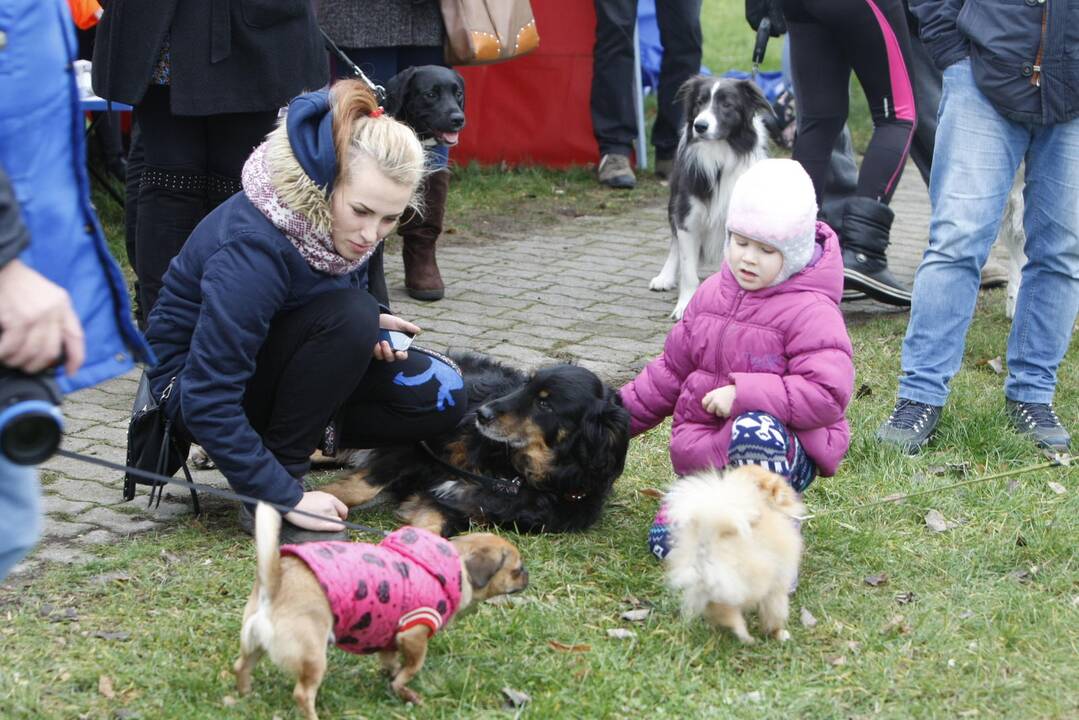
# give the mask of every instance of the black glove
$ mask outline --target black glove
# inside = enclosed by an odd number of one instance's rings
[[[768,18],[770,25],[767,32],[773,37],[778,37],[787,32],[785,20],[782,11],[782,0],[746,0],[746,19],[753,30],[758,30],[763,19]]]

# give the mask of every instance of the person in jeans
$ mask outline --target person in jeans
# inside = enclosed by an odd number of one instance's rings
[[[73,66],[77,45],[70,13],[65,0],[6,0],[0,8],[0,32],[7,44],[0,51],[0,238],[0,365],[30,374],[52,372],[60,390],[67,393],[92,386],[129,371],[135,361],[150,361],[150,351],[130,320],[130,307],[123,277],[110,255],[91,200],[85,148],[84,123]],[[34,545],[42,529],[37,467],[12,464],[0,451],[0,581]],[[62,368],[49,370],[62,360]]]
[[[332,495],[307,489],[302,479],[332,420],[338,446],[356,448],[412,443],[453,429],[465,412],[466,399],[460,374],[450,361],[415,348],[399,353],[379,338],[380,328],[416,333],[420,328],[390,313],[382,264],[383,242],[407,209],[416,205],[425,171],[423,146],[410,128],[384,114],[371,90],[360,80],[346,80],[294,99],[284,120],[252,154],[243,167],[243,190],[219,206],[201,222],[173,262],[149,322],[148,338],[160,361],[147,374],[156,398],[172,385],[162,408],[183,436],[201,445],[237,492],[331,518],[344,518],[348,509]],[[289,512],[284,517],[283,542],[344,538],[338,524]],[[244,506],[240,524],[250,532],[254,521]]]
[[[1007,350],[1006,411],[1015,428],[1046,449],[1067,450],[1071,438],[1052,408],[1058,368],[1069,345],[1079,303],[1079,108],[1079,70],[1070,55],[1076,47],[1079,6],[1035,1],[1010,5],[974,0],[912,0],[910,7],[921,23],[921,36],[943,73],[943,90],[930,185],[932,211],[929,246],[915,276],[911,315],[902,351],[902,372],[895,409],[878,431],[878,438],[914,453],[924,445],[937,427],[948,393],[949,382],[961,366],[966,332],[974,311],[982,265],[997,233],[1005,203],[1020,163],[1025,161],[1024,218],[1027,258]]]
[[[627,190],[636,186],[636,179],[630,163],[630,156],[637,129],[633,87],[634,67],[633,37],[637,15],[637,0],[595,0],[596,22],[596,38],[593,53],[593,76],[591,92],[591,112],[594,132],[601,158],[597,169],[599,183],[609,187]],[[702,32],[700,22],[702,0],[659,0],[656,4],[656,15],[663,52],[658,83],[658,110],[652,133],[652,143],[655,148],[656,174],[663,179],[671,170],[683,123],[681,103],[676,100],[676,94],[685,81],[700,70],[702,51]]]

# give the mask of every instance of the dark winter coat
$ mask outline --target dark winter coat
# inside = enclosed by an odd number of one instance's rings
[[[1079,115],[1079,3],[1074,0],[1012,0],[1006,3],[999,0],[910,0],[910,9],[920,22],[920,35],[940,70],[966,57],[970,57],[975,80],[980,90],[1004,116],[1016,121],[1050,125],[1067,121]]]
[[[444,27],[438,0],[320,0],[318,11],[319,24],[339,46],[353,48],[366,48],[408,46],[439,46],[443,44]]]
[[[321,87],[328,81],[328,59],[309,0],[112,0],[102,3],[105,10],[98,27],[93,60],[93,88],[99,96],[137,106],[151,81],[151,74],[167,34],[170,44],[170,67],[171,107],[173,114],[201,116],[219,114],[275,110],[300,93]]]

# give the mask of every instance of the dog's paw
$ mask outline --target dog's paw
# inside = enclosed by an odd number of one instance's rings
[[[781,628],[776,630],[774,634],[774,638],[781,642],[787,642],[791,640],[791,636],[788,630]]]
[[[756,639],[751,635],[747,633],[737,635],[737,639],[743,644],[747,645],[751,645],[756,643]]]
[[[216,465],[206,452],[201,446],[192,445],[190,455],[189,453],[188,461],[192,469],[201,470],[211,470],[216,468]]]
[[[667,291],[676,287],[676,279],[672,277],[668,277],[662,274],[653,277],[649,284],[649,289],[653,291]]]
[[[676,321],[681,320],[689,303],[689,298],[679,301],[669,316]]]
[[[394,685],[393,689],[395,693],[403,702],[415,705],[422,705],[423,703],[422,697],[417,693],[404,685]]]

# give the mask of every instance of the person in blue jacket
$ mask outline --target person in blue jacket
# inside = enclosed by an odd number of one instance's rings
[[[996,235],[1017,168],[1025,161],[1024,196],[1025,264],[1007,351],[1004,410],[1015,429],[1051,451],[1067,450],[1071,438],[1052,406],[1059,366],[1070,344],[1079,301],[1079,4],[1042,0],[1006,3],[983,0],[911,0],[910,7],[920,22],[920,35],[943,74],[943,90],[930,180],[931,216],[929,245],[915,276],[911,314],[902,352],[898,399],[891,415],[878,432],[879,438],[913,452],[921,448],[934,432],[947,397],[949,382],[961,366],[966,332],[975,309],[981,269]]]
[[[123,277],[108,251],[90,199],[84,142],[84,125],[72,64],[78,55],[75,29],[65,0],[6,0],[0,7],[0,364],[29,373],[42,372],[64,360],[56,376],[61,390],[68,393],[103,381],[128,371],[135,361],[151,360],[147,346],[131,322],[129,301]],[[36,469],[12,464],[0,456],[0,579],[32,548],[40,532],[39,499]]]
[[[409,443],[453,429],[466,411],[462,378],[453,363],[427,351],[396,352],[379,335],[380,328],[416,333],[418,326],[390,314],[382,265],[382,242],[409,206],[417,206],[424,172],[424,150],[412,130],[383,113],[365,83],[343,79],[329,89],[302,95],[290,102],[285,120],[253,152],[242,170],[242,190],[214,210],[197,226],[166,273],[160,298],[149,318],[148,338],[159,360],[147,379],[159,398],[171,384],[164,410],[186,437],[202,446],[236,491],[330,518],[345,518],[348,509],[331,494],[306,489],[303,478],[328,426],[336,427],[337,446],[356,448]],[[341,525],[288,512],[282,541],[326,539]],[[240,523],[249,531],[252,517],[245,506]]]

